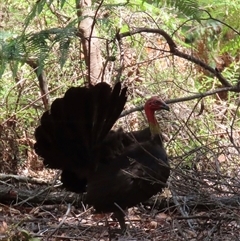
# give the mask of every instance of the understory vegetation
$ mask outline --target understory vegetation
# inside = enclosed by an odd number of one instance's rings
[[[35,129],[43,112],[47,110],[54,99],[61,97],[70,86],[86,85],[104,81],[111,84],[121,81],[124,86],[128,86],[128,101],[124,111],[115,128],[121,127],[126,130],[138,130],[147,125],[142,109],[145,100],[154,95],[161,96],[169,105],[171,109],[170,113],[162,112],[158,115],[171,165],[171,174],[166,191],[151,202],[129,210],[129,237],[123,240],[240,240],[240,212],[239,208],[240,192],[240,114],[239,110],[240,74],[240,0],[217,1],[194,0],[182,1],[119,1],[115,0],[97,1],[84,1],[91,5],[86,6],[80,1],[49,0],[31,1],[8,0],[0,4],[0,146],[0,184],[3,191],[0,195],[0,240],[110,240],[107,228],[101,227],[106,217],[95,218],[85,206],[74,196],[59,188],[58,171],[46,169],[33,150]],[[86,26],[91,26],[88,38],[84,35]],[[69,212],[68,202],[74,204]],[[92,48],[86,50],[88,43]]]

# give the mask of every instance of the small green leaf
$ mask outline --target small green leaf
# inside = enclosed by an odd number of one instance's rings
[[[126,24],[122,25],[122,26],[120,30],[120,33],[127,32],[129,31],[129,26]]]

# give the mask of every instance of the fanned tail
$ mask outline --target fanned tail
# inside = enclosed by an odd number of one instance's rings
[[[92,151],[96,145],[102,142],[109,132],[122,111],[126,101],[126,94],[127,88],[121,88],[120,82],[115,85],[113,89],[106,83],[100,83],[94,86],[86,87],[72,87],[66,92],[63,98],[56,99],[53,103],[50,111],[45,112],[41,118],[40,125],[35,132],[36,142],[34,147],[37,154],[43,158],[46,166],[57,169],[65,170],[66,173],[77,173],[78,177],[84,178],[89,168],[94,166],[97,159]]]

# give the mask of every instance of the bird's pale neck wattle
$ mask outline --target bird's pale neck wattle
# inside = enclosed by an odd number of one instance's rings
[[[148,120],[150,130],[152,137],[158,134],[160,134],[160,128],[155,116],[155,111],[146,107],[145,106],[145,110],[146,116]]]

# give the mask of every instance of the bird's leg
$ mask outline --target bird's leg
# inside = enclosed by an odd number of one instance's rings
[[[119,211],[115,211],[114,214],[114,216],[118,221],[120,225],[121,231],[121,233],[125,234],[123,233],[125,233],[127,228],[124,217],[125,215],[120,209]]]

